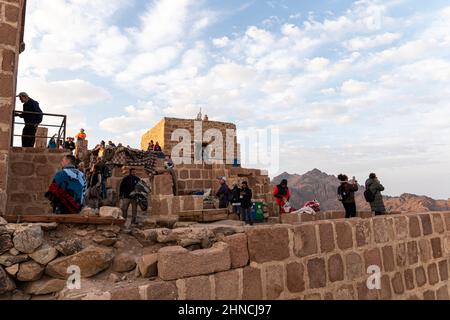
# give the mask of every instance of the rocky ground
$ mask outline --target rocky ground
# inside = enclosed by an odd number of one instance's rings
[[[157,251],[163,247],[178,245],[192,251],[211,247],[226,236],[244,232],[243,222],[230,220],[208,224],[179,222],[174,218],[160,217],[140,217],[138,225],[134,227],[102,226],[89,225],[41,224],[9,224],[0,217],[0,299],[92,299],[101,298],[102,293],[122,284],[144,284],[157,279]],[[81,272],[82,286],[79,290],[68,289],[67,282],[71,266],[78,266]]]

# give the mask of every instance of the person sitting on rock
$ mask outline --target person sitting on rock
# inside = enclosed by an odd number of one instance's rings
[[[119,197],[120,195],[121,206],[123,217],[126,220],[128,216],[128,210],[131,203],[132,209],[132,219],[131,224],[137,224],[137,200],[130,195],[135,189],[140,180],[140,178],[135,175],[135,169],[130,169],[128,175],[122,179],[120,186],[120,190]]]
[[[51,201],[53,208],[53,212],[57,214],[77,214],[81,212],[83,206],[86,183],[84,174],[76,168],[76,158],[72,155],[67,155],[62,158],[61,163],[62,170],[57,173],[53,179],[48,191],[45,196]]]

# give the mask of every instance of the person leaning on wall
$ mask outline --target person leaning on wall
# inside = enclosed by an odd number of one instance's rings
[[[39,125],[43,119],[43,114],[38,102],[29,97],[28,93],[22,92],[17,96],[23,104],[23,113],[15,113],[15,116],[25,119],[24,120],[25,125],[22,132],[22,147],[27,148],[33,148],[35,144],[36,138],[36,133]]]

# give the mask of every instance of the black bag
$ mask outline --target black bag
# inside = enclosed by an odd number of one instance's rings
[[[366,189],[364,193],[364,195],[366,202],[371,203],[373,203],[375,200],[375,194],[371,192],[369,188],[370,188],[370,184]]]
[[[343,186],[344,185],[342,185],[338,187],[338,200],[342,202],[344,202],[348,200],[349,196],[349,192],[347,192]]]

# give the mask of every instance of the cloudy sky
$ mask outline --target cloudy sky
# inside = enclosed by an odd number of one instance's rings
[[[272,0],[29,0],[25,33],[27,49],[21,56],[19,88],[38,100],[46,112],[62,113],[69,115],[69,134],[74,135],[81,126],[86,128],[91,144],[103,139],[139,146],[140,136],[163,116],[194,118],[201,106],[211,119],[235,122],[239,128],[279,128],[281,135],[279,172],[303,173],[314,168],[333,174],[344,172],[362,181],[372,170],[379,174],[388,195],[398,195],[405,192],[428,195],[445,200],[450,196],[450,8],[448,1],[394,0],[387,1],[371,0],[352,1],[342,0]]]

